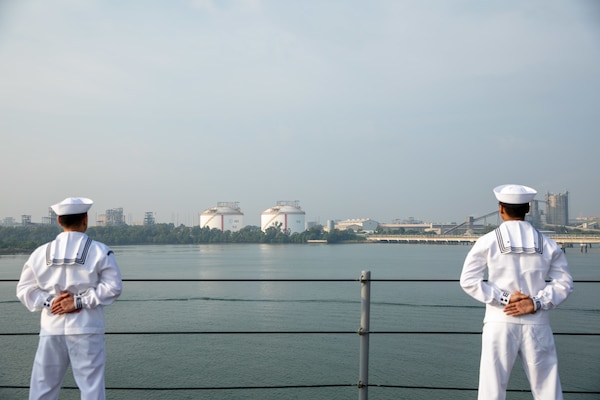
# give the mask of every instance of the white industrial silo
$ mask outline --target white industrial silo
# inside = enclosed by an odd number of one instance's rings
[[[222,231],[228,231],[235,232],[240,230],[243,226],[243,214],[237,202],[218,202],[216,207],[209,208],[200,213],[200,228],[208,227],[211,229],[218,229]]]
[[[270,227],[280,225],[282,231],[289,233],[300,233],[305,231],[305,212],[299,207],[299,201],[278,201],[277,205],[266,210],[261,213],[261,230],[265,231]]]

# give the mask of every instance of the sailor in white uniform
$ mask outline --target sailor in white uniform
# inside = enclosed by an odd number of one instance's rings
[[[90,239],[85,233],[88,221],[87,212],[93,203],[89,198],[68,198],[50,207],[58,215],[58,222],[64,230],[54,240],[37,248],[31,255],[24,265],[16,291],[18,299],[31,311],[41,311],[41,325],[38,349],[35,356],[30,385],[30,399],[58,399],[60,388],[68,366],[72,365],[73,375],[81,393],[81,399],[90,400],[105,399],[104,368],[105,364],[104,321],[103,307],[112,303],[119,297],[122,289],[121,275],[113,252],[104,244]]]
[[[535,229],[530,223],[525,221],[525,214],[529,212],[529,205],[537,192],[529,187],[511,184],[495,187],[494,193],[499,203],[499,212],[504,222],[495,230],[479,238],[465,259],[460,280],[461,286],[467,294],[486,305],[482,338],[478,400],[500,400],[506,398],[506,392],[511,370],[518,355],[529,380],[534,400],[558,400],[563,399],[557,364],[557,357],[553,336],[549,322],[549,311],[562,303],[573,290],[573,282],[563,250],[553,241]],[[487,268],[488,281],[483,280]]]

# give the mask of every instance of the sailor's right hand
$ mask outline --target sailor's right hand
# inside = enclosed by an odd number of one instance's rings
[[[517,303],[523,300],[530,298],[530,296],[522,293],[519,291],[515,291],[511,296],[509,302],[509,304],[513,303]]]
[[[520,316],[528,314],[532,314],[535,313],[535,307],[531,298],[527,297],[521,300],[514,303],[511,303],[505,306],[504,309],[505,314],[511,316]]]
[[[76,312],[77,313],[81,311],[81,309],[77,309],[75,305],[75,300],[73,294],[68,292],[61,292],[61,294],[55,297],[52,304],[51,309],[51,313],[59,315],[64,314]]]

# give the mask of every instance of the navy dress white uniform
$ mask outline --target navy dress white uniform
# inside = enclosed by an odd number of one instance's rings
[[[563,399],[557,364],[557,358],[553,336],[549,322],[549,311],[563,302],[573,290],[573,282],[563,250],[553,241],[535,229],[529,222],[502,217],[505,221],[495,230],[479,238],[465,259],[460,280],[461,287],[471,296],[486,305],[482,338],[482,347],[479,378],[479,400],[505,399],[510,373],[518,354],[528,378],[534,398],[540,400]],[[526,204],[533,200],[536,191],[528,187],[519,185],[502,185],[493,190],[501,205]],[[520,315],[511,315],[506,312],[507,305],[516,292],[527,296],[524,301],[530,302],[528,313]],[[488,280],[484,282],[484,273],[487,268]]]
[[[84,232],[65,230],[52,241],[37,248],[25,263],[17,287],[17,297],[32,312],[41,311],[40,339],[33,366],[30,387],[30,399],[57,399],[67,367],[71,364],[75,380],[81,392],[81,399],[105,399],[104,373],[105,355],[104,332],[105,328],[103,307],[115,301],[121,293],[122,283],[120,271],[113,252],[104,244],[90,239]],[[84,198],[69,198],[51,207],[58,216],[87,213],[93,202]],[[51,313],[54,300],[69,292],[73,297],[74,311],[60,314]]]

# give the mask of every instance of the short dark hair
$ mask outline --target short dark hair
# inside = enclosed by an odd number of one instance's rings
[[[505,211],[507,215],[513,218],[520,218],[524,219],[526,214],[530,211],[530,207],[529,203],[519,204],[511,204],[500,202],[498,203],[503,206]]]
[[[68,228],[80,225],[87,214],[87,212],[85,213],[77,214],[65,215],[59,216],[58,219],[61,226]]]

